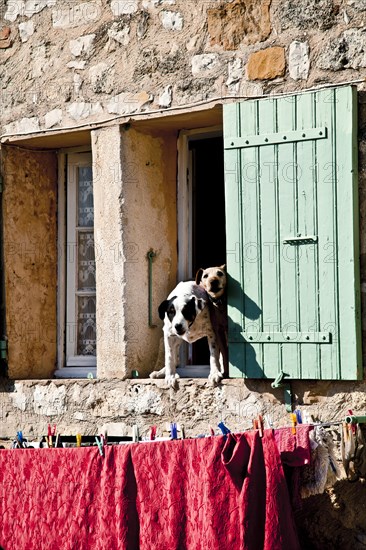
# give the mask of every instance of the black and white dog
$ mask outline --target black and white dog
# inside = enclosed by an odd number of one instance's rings
[[[179,376],[176,372],[179,348],[183,340],[192,343],[201,338],[207,337],[210,353],[210,369],[209,380],[212,385],[218,385],[223,376],[220,370],[220,352],[211,322],[208,304],[209,298],[205,289],[192,281],[185,281],[178,284],[158,308],[160,318],[164,321],[163,331],[164,335],[165,367],[150,374],[150,378],[165,378],[167,384],[172,387],[176,387]]]

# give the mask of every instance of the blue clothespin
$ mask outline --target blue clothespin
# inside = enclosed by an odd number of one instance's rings
[[[301,410],[299,409],[295,409],[296,419],[297,417],[297,422],[298,424],[302,424],[303,423],[302,419]]]
[[[176,423],[172,423],[170,424],[171,438],[173,439],[177,439],[177,427]]]
[[[95,440],[97,444],[99,451],[100,455],[103,456],[103,446],[102,441],[99,440],[97,436],[95,436]]]
[[[24,447],[22,431],[18,431],[16,437],[19,447],[22,448]]]
[[[229,429],[227,428],[223,422],[220,422],[218,425],[218,426],[221,431],[223,435],[227,435],[227,434],[231,433]]]

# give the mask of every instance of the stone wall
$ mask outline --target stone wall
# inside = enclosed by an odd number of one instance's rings
[[[364,52],[366,40],[364,29],[365,7],[363,2],[335,0],[306,0],[300,4],[296,1],[246,0],[200,2],[179,0],[95,0],[91,1],[31,0],[13,0],[1,3],[2,26],[0,30],[2,105],[0,118],[4,133],[27,132],[79,125],[88,121],[106,120],[114,117],[166,109],[216,97],[257,95],[298,90],[326,83],[333,83],[361,78],[360,72],[365,66]]]

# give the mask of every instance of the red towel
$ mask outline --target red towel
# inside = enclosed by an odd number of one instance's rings
[[[5,450],[0,451],[0,545],[7,550],[217,550],[278,550],[299,548],[281,464],[272,433],[269,429],[261,439],[256,431],[235,436],[110,446],[105,449],[105,456],[101,458],[97,448]]]

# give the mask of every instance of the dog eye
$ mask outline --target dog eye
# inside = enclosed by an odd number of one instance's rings
[[[208,274],[204,274],[202,278],[208,278]]]
[[[175,309],[172,305],[168,310],[168,314],[173,314],[174,316],[175,312]]]
[[[217,275],[219,276],[223,276],[224,275],[223,272],[219,271],[217,271]]]

